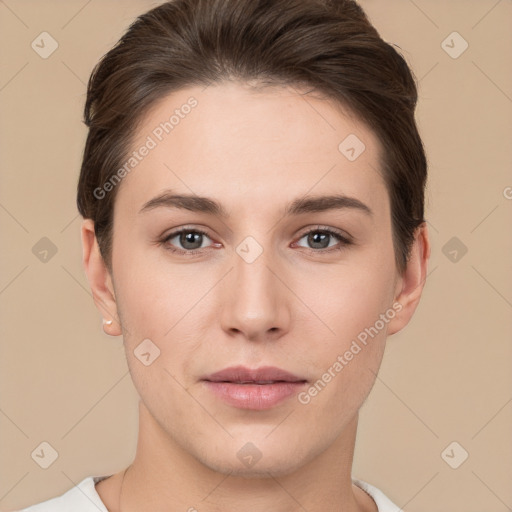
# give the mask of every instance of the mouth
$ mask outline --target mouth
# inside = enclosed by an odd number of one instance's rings
[[[212,382],[227,382],[239,384],[255,384],[264,385],[273,384],[277,382],[307,382],[306,379],[298,376],[279,368],[268,366],[255,369],[250,369],[243,366],[234,366],[222,370],[205,377],[201,380]]]
[[[306,379],[276,367],[263,367],[255,369],[251,369],[241,366],[227,368],[207,376],[201,379],[205,385],[214,395],[233,407],[242,409],[261,410],[268,409],[277,405],[294,395],[307,383]]]

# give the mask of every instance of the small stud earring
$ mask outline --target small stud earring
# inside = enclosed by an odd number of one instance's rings
[[[111,325],[113,322],[113,320],[109,320],[103,319],[103,324],[107,325]]]

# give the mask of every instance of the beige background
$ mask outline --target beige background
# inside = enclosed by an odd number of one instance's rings
[[[511,343],[512,271],[511,265],[512,159],[512,70],[509,64],[512,45],[512,2],[508,0],[365,0],[360,2],[385,40],[399,45],[420,81],[419,124],[430,162],[427,208],[432,247],[429,275],[420,307],[407,329],[389,338],[382,368],[371,395],[362,409],[353,474],[381,488],[395,503],[411,512],[504,512],[512,509],[512,353]],[[93,65],[115,42],[135,16],[156,3],[147,1],[81,0],[64,1],[0,0],[1,65],[0,94],[2,113],[0,124],[1,158],[0,223],[2,231],[2,262],[0,280],[1,335],[0,456],[0,506],[3,511],[28,505],[61,494],[86,476],[112,473],[129,464],[134,454],[137,430],[137,397],[127,370],[121,339],[105,336],[81,266],[80,221],[75,205],[75,189],[86,130],[81,122],[85,85]],[[42,59],[30,46],[42,31],[48,31],[60,46],[48,59]],[[59,457],[48,469],[42,469],[30,455],[44,440],[54,447]],[[455,440],[470,454],[458,469],[452,469],[440,455]],[[448,55],[441,43],[456,30],[470,45],[457,59]],[[50,239],[58,251],[44,264],[31,251],[43,236]],[[452,262],[453,236],[468,252]],[[450,453],[452,461],[460,458],[460,447]],[[448,39],[455,52],[462,41]]]

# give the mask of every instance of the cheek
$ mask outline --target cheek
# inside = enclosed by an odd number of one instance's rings
[[[116,298],[123,329],[124,347],[134,385],[147,404],[172,403],[175,408],[180,408],[180,398],[184,387],[188,386],[187,376],[194,374],[194,355],[208,337],[208,333],[204,332],[208,323],[204,318],[212,318],[207,309],[211,307],[210,297],[204,294],[215,285],[215,279],[211,274],[198,276],[193,265],[163,265],[161,261],[154,261],[133,251],[130,255],[117,260]],[[190,397],[182,396],[183,400],[188,403]]]
[[[379,265],[361,262],[360,265],[339,266],[327,275],[319,273],[308,276],[307,280],[297,281],[297,295],[304,298],[304,302],[310,307],[310,311],[305,320],[308,324],[308,331],[312,332],[313,323],[318,324],[318,332],[322,334],[322,338],[332,340],[326,344],[329,352],[342,350],[367,329],[372,327],[391,306],[394,288],[394,276],[392,270],[392,262],[383,271]],[[385,334],[387,323],[383,325],[379,322],[377,328]]]
[[[341,414],[348,407],[355,411],[370,391],[383,356],[388,324],[397,313],[392,307],[393,291],[393,261],[390,257],[384,272],[382,265],[377,262],[366,261],[357,266],[340,267],[327,278],[316,275],[317,289],[322,293],[312,293],[304,284],[299,292],[315,314],[308,314],[304,327],[308,333],[313,333],[313,323],[324,335],[316,337],[320,342],[315,343],[314,352],[309,347],[309,359],[312,376],[316,383],[306,395],[301,403],[315,402],[331,410],[333,415]],[[313,276],[309,282],[314,282]]]
[[[201,306],[198,302],[211,285],[204,279],[204,275],[198,276],[194,265],[174,265],[165,261],[165,256],[154,258],[148,257],[147,252],[134,250],[129,256],[118,258],[116,270],[116,292],[119,291],[117,303],[123,317],[123,326],[126,330],[127,338],[133,342],[135,338],[145,337],[161,341],[165,344],[165,340],[172,337],[177,330],[181,330],[182,323],[190,314],[194,315]]]
[[[329,302],[324,298],[327,322],[335,333],[324,337],[321,343],[317,343],[314,352],[309,347],[310,359],[310,385],[297,399],[313,422],[318,422],[317,429],[328,423],[337,433],[358,410],[370,392],[374,383],[384,354],[387,324],[382,318],[389,309],[382,297],[375,289],[369,294],[364,288],[350,287],[351,293],[338,293],[337,301]],[[387,322],[392,318],[388,313]]]

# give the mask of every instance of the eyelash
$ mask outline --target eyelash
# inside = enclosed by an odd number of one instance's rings
[[[299,240],[312,233],[319,232],[330,235],[339,240],[342,244],[326,249],[314,249],[301,247],[309,252],[317,254],[320,253],[329,253],[337,251],[340,251],[353,244],[353,241],[334,230],[330,228],[318,226],[302,234],[298,240]],[[173,253],[187,255],[194,255],[200,253],[204,248],[189,250],[178,249],[170,246],[168,243],[171,239],[183,233],[194,233],[203,235],[210,238],[207,232],[197,228],[182,228],[167,235],[160,243],[165,246],[165,249]]]

